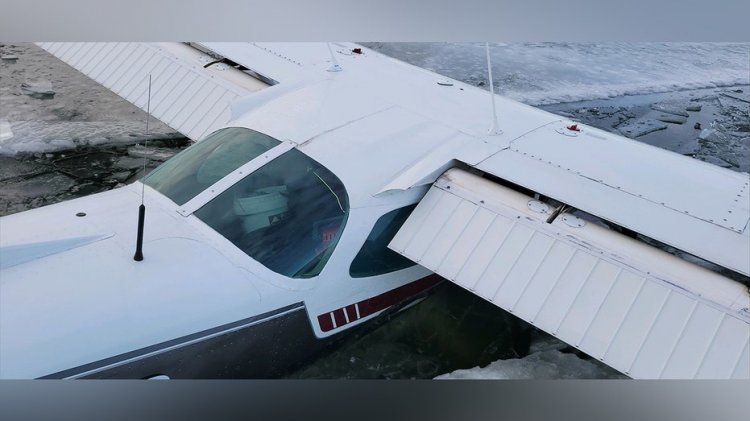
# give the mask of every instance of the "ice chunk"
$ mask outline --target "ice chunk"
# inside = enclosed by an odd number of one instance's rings
[[[114,173],[110,176],[110,180],[114,181],[115,182],[121,183],[125,181],[129,178],[130,178],[132,174],[131,171],[122,171]]]
[[[176,150],[165,148],[148,147],[139,145],[135,145],[135,146],[128,148],[128,154],[132,157],[141,158],[145,158],[158,161],[165,161],[173,156],[176,152]]]
[[[698,137],[700,140],[714,143],[726,141],[726,136],[717,130],[712,128],[708,128],[702,130]]]
[[[33,98],[42,99],[50,99],[54,97],[55,93],[52,89],[52,85],[50,81],[45,79],[37,79],[24,82],[21,86],[21,91],[25,94]]]
[[[126,169],[135,169],[143,167],[143,158],[137,158],[126,156],[121,158],[113,165],[117,168]]]
[[[75,142],[69,139],[53,139],[48,142],[49,147],[48,151],[55,151],[71,149],[75,148]]]
[[[671,114],[661,114],[656,118],[660,121],[668,123],[680,124],[684,124],[687,120],[687,118],[682,116]]]
[[[8,121],[6,120],[0,120],[0,142],[9,139],[13,137],[13,133],[11,129],[11,127]]]
[[[672,114],[677,116],[681,116],[686,118],[689,117],[688,113],[679,107],[673,105],[667,104],[663,104],[656,103],[658,104],[652,104],[651,107],[654,110],[669,114]]]
[[[740,92],[732,91],[727,91],[720,93],[724,96],[740,101],[747,103],[750,103],[750,93],[745,93],[741,90],[736,90]]]
[[[475,368],[457,371],[436,377],[436,379],[573,379],[622,378],[622,376],[602,368],[590,360],[584,360],[571,353],[565,353],[555,350],[551,350],[532,354],[522,359],[498,360],[483,368]]]
[[[553,338],[543,339],[531,344],[529,355],[522,358],[499,360],[494,362],[483,368],[478,367],[462,370],[458,370],[436,377],[436,379],[576,379],[627,378],[620,373],[593,359],[582,359],[574,353],[563,352],[567,345]]]
[[[700,105],[689,105],[685,107],[685,110],[691,112],[699,112],[702,110],[702,106]]]
[[[46,168],[34,162],[25,161],[21,161],[13,158],[0,155],[0,182],[22,176],[45,172]]]
[[[703,161],[720,167],[726,168],[730,168],[734,165],[730,163],[721,158],[715,156],[707,155],[705,156],[700,156],[699,159]]]
[[[627,137],[634,138],[645,135],[654,131],[663,130],[667,128],[666,124],[663,123],[656,120],[648,119],[640,119],[618,127],[619,132]]]
[[[76,184],[75,180],[62,174],[51,173],[47,173],[36,176],[31,176],[27,179],[23,179],[14,183],[10,186],[7,186],[8,190],[3,192],[3,196],[14,196],[25,199],[41,198],[49,196],[55,196],[70,189]]]
[[[20,152],[31,153],[39,153],[52,152],[73,148],[77,146],[92,145],[134,144],[138,142],[177,139],[183,138],[181,134],[171,131],[165,131],[145,133],[144,125],[136,121],[12,121],[13,137],[0,142],[0,154],[13,155]]]

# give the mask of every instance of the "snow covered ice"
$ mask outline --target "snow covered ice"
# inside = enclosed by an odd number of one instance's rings
[[[520,358],[500,360],[491,363],[485,367],[478,367],[453,371],[436,377],[436,379],[448,380],[455,379],[607,379],[628,378],[613,369],[593,359],[583,359],[572,352],[564,352],[568,347],[565,343],[545,334],[537,338],[531,345],[528,356]]]
[[[37,154],[67,150],[89,145],[133,144],[147,140],[162,139],[176,139],[184,137],[156,119],[151,119],[148,136],[145,132],[146,113],[134,107],[109,90],[93,82],[87,77],[32,44],[0,44],[0,54],[12,54],[18,58],[11,64],[0,60],[0,155]]]
[[[727,44],[704,43],[524,43],[490,44],[495,89],[497,93],[528,104],[537,105],[616,97],[618,96],[737,85],[750,83],[750,45],[741,43]],[[484,43],[366,43],[371,48],[404,61],[474,85],[485,85],[487,73]]]

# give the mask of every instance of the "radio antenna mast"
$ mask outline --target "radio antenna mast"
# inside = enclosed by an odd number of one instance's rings
[[[146,173],[146,164],[147,160],[144,150],[143,163],[143,169],[141,181],[142,185],[141,203],[139,207],[138,226],[137,232],[136,249],[133,259],[136,261],[142,261],[143,259],[142,247],[143,241],[143,234],[145,218],[145,207],[144,203],[145,191],[145,183],[143,179]],[[146,126],[146,130],[144,142],[144,149],[147,148],[148,137],[149,133],[150,108],[151,90],[151,74],[149,74],[148,85],[147,113]]]
[[[496,110],[495,101],[494,84],[492,74],[489,46],[488,42],[485,42],[486,57],[489,83],[491,100],[492,108],[492,125],[489,131],[489,135],[499,135],[503,133],[498,126],[498,122]]]

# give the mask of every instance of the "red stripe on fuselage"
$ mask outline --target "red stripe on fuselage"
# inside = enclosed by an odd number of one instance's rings
[[[359,318],[356,313],[355,303],[317,316],[321,331],[326,332],[334,329],[331,315],[335,318],[337,328],[373,314],[399,303],[437,284],[444,279],[438,275],[433,274],[376,296],[361,301],[356,304],[359,309]],[[348,317],[348,323],[343,313],[346,312]]]
[[[354,304],[353,304],[344,308],[344,309],[347,314],[349,322],[350,322],[354,321],[358,319],[356,310]]]
[[[330,313],[326,313],[318,316],[318,320],[321,330],[325,332],[333,329],[333,322]]]
[[[348,323],[347,322],[344,315],[344,310],[342,309],[338,309],[333,312],[336,326],[339,327],[344,325]]]

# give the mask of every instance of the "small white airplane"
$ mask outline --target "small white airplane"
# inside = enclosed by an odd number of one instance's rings
[[[278,377],[288,372],[351,329],[415,300],[445,278],[458,284],[630,376],[638,378],[750,378],[750,297],[747,286],[632,237],[634,232],[746,277],[750,275],[750,177],[592,128],[409,65],[351,43],[39,43],[42,48],[197,142],[139,181],[122,188],[0,218],[0,378],[149,378]],[[143,203],[147,209],[144,220],[135,209]]]

